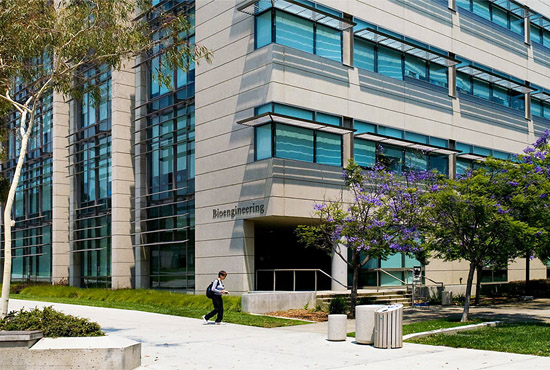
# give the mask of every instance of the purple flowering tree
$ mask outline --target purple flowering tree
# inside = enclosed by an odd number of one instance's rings
[[[521,252],[517,247],[521,241],[534,235],[537,231],[526,223],[514,218],[509,207],[501,203],[495,193],[502,184],[501,172],[482,167],[455,180],[447,179],[424,194],[425,201],[424,214],[425,219],[424,234],[425,246],[432,255],[447,261],[464,260],[469,262],[469,270],[467,278],[466,293],[462,321],[468,321],[469,308],[474,274],[477,270],[478,289],[483,267],[504,267]],[[479,296],[479,289],[475,295]]]
[[[487,165],[498,173],[494,194],[499,199],[500,203],[505,204],[514,218],[522,221],[534,228],[534,233],[523,238],[517,245],[526,260],[526,291],[529,284],[529,270],[530,260],[536,256],[544,261],[548,261],[550,257],[550,148],[549,140],[550,134],[548,130],[541,135],[536,142],[528,147],[512,161],[493,160],[487,161]]]
[[[431,173],[405,173],[401,176],[397,176],[385,170],[384,166],[378,166],[371,170],[364,170],[351,160],[344,172],[345,184],[348,190],[349,199],[325,202],[314,206],[314,213],[320,222],[316,225],[301,225],[297,230],[299,241],[309,247],[321,248],[331,254],[336,254],[345,261],[353,272],[350,315],[354,318],[360,268],[364,266],[372,259],[386,259],[392,254],[401,252],[413,254],[422,259],[423,251],[419,245],[420,236],[419,221],[420,195],[419,186],[423,186],[432,179]]]

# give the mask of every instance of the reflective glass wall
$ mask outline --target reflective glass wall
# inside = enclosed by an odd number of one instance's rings
[[[49,93],[44,96],[37,111],[31,137],[29,141],[26,160],[23,166],[14,202],[14,211],[12,215],[15,225],[12,229],[12,280],[51,281],[52,247],[52,131],[52,104],[53,94]],[[4,178],[11,180],[15,169],[20,147],[19,125],[20,115],[12,112],[6,119],[8,130],[7,157],[2,167]],[[26,94],[24,88],[16,94],[16,100],[23,100]],[[2,262],[4,254],[4,245],[2,244]]]

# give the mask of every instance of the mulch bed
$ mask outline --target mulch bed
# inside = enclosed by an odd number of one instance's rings
[[[321,311],[315,311],[303,309],[292,309],[287,311],[279,311],[267,313],[266,315],[298,319],[305,320],[320,322],[327,321],[328,319],[328,313]]]

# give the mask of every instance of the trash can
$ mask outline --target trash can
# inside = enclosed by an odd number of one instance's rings
[[[380,309],[375,312],[374,348],[402,348],[403,344],[402,326],[403,316],[403,306],[400,304],[385,307]]]
[[[373,344],[374,342],[375,312],[380,309],[388,306],[383,305],[357,305],[355,311],[355,334],[356,342],[360,344]]]
[[[442,306],[452,305],[453,303],[453,296],[451,291],[442,291],[441,294],[441,302]]]

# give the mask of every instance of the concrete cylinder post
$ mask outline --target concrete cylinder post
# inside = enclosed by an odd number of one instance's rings
[[[345,341],[347,332],[347,315],[343,314],[329,314],[328,317],[328,341]]]

